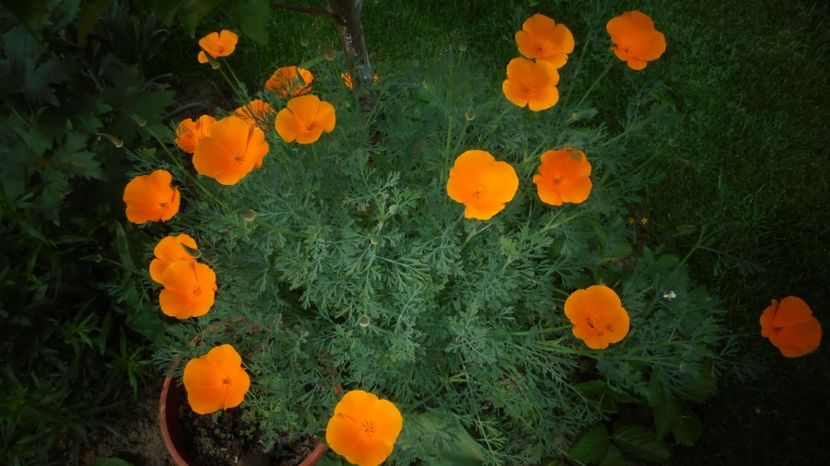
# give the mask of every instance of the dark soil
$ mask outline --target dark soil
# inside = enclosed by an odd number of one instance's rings
[[[100,459],[107,458],[119,458],[137,466],[172,466],[173,462],[166,450],[162,439],[158,419],[160,382],[143,388],[139,393],[139,398],[129,404],[129,413],[122,413],[115,417],[103,420],[105,424],[112,426],[113,431],[101,429],[94,431],[90,436],[88,444],[82,454],[82,464],[91,464]]]
[[[260,434],[255,424],[246,415],[243,407],[226,410],[210,415],[197,415],[185,404],[181,404],[179,410],[185,443],[194,464],[201,466],[296,466],[312,451],[317,442],[312,438],[304,438],[292,444],[278,441],[274,450],[269,452],[263,451],[260,441]]]

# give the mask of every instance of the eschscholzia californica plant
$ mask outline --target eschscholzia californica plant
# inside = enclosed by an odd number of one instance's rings
[[[280,137],[287,143],[296,142],[300,144],[310,144],[316,142],[324,131],[329,134],[334,130],[336,122],[335,109],[329,102],[323,101],[313,95],[295,97],[288,101],[287,106],[278,113],[275,122],[275,128]]]
[[[639,11],[630,11],[613,18],[606,24],[606,29],[610,36],[613,44],[612,50],[619,59],[627,63],[630,69],[638,71],[644,69],[650,61],[656,60],[666,51],[666,40],[664,35],[655,29],[652,19],[647,15]]]
[[[464,214],[465,218],[488,220],[505,208],[506,204],[512,200],[518,189],[519,179],[514,169],[508,162],[498,161],[488,152],[481,150],[468,150],[459,155],[450,171],[447,186],[447,192],[450,198],[457,202],[464,204],[465,208]]]
[[[260,99],[255,99],[248,103],[235,109],[234,115],[253,125],[258,125],[270,119],[275,112],[272,106],[265,101]]]
[[[612,343],[616,343],[620,341],[628,334],[630,322],[628,313],[623,307],[620,299],[614,290],[604,285],[595,285],[574,292],[568,297],[564,305],[564,311],[566,316],[573,325],[572,330],[573,335],[582,340],[590,349],[605,349]]]
[[[360,466],[377,466],[387,459],[393,450],[397,438],[403,427],[403,418],[397,407],[391,401],[380,399],[375,395],[361,390],[352,390],[345,394],[335,407],[334,412],[326,427],[326,441],[331,449],[351,463]]]
[[[180,194],[178,188],[171,186],[172,176],[167,170],[155,170],[151,174],[137,176],[130,180],[124,189],[123,200],[126,205],[126,215],[129,221],[137,224],[141,224],[151,221],[161,221],[166,222],[176,215],[180,206]]]
[[[260,168],[264,158],[269,150],[269,146],[261,129],[241,118],[232,115],[222,119],[214,125],[209,136],[200,140],[193,155],[193,163],[196,170],[199,174],[210,177],[224,185],[234,185],[256,168]]]
[[[199,140],[209,135],[211,129],[215,122],[215,118],[209,115],[202,115],[197,120],[185,119],[180,122],[176,129],[176,135],[175,142],[177,146],[185,152],[192,154]]]
[[[592,168],[584,152],[571,148],[567,148],[560,150],[549,150],[542,154],[541,161],[537,174],[533,178],[533,182],[537,187],[538,195],[541,201],[549,205],[559,206],[565,203],[572,203],[576,204],[584,202],[590,194],[592,187],[590,177]]]
[[[218,32],[212,32],[201,38],[198,43],[202,50],[198,53],[197,58],[198,62],[203,64],[209,62],[208,53],[214,59],[231,55],[234,51],[238,40],[237,34],[229,30],[222,30]]]
[[[556,86],[559,81],[559,75],[554,66],[547,62],[543,61],[534,62],[522,57],[511,60],[507,67],[507,78],[503,83],[502,89],[505,96],[510,102],[520,107],[528,106],[529,109],[536,112],[545,110],[554,106],[559,101],[559,92]]]
[[[192,359],[186,364],[182,378],[187,397],[188,403],[193,411],[198,414],[209,414],[221,410],[237,407],[242,403],[250,386],[250,378],[242,365],[241,355],[229,344],[224,344],[213,348],[206,354],[198,358]]]
[[[185,249],[185,246],[195,251],[198,247],[194,238],[186,234],[180,234],[175,236],[171,235],[165,237],[158,242],[154,249],[154,258],[151,262],[149,268],[151,279],[159,284],[163,283],[163,275],[166,270],[172,263],[180,261],[195,262],[196,260],[192,254]]]
[[[785,357],[792,358],[803,356],[816,350],[820,344],[822,333],[821,323],[813,316],[811,309],[803,299],[793,296],[788,296],[779,301],[773,298],[770,306],[766,308],[760,317],[761,335],[767,338]]]
[[[307,93],[312,90],[312,86],[310,85],[314,78],[313,73],[306,69],[295,66],[278,67],[264,85],[265,91],[275,92],[286,97],[296,97]]]
[[[172,263],[166,268],[162,277],[162,283],[164,287],[159,296],[160,307],[165,315],[181,319],[201,316],[207,313],[213,306],[217,289],[215,272],[208,265],[188,260],[183,260]]]
[[[515,37],[520,53],[526,57],[549,63],[556,69],[560,68],[566,64],[569,54],[573,52],[575,43],[571,32],[564,24],[556,24],[553,19],[541,14],[535,14],[526,20],[523,24],[522,30],[516,33]]]

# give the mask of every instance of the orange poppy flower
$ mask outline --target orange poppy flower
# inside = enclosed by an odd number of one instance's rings
[[[310,84],[313,80],[313,72],[296,66],[278,67],[266,82],[264,87],[266,91],[278,92],[280,95],[295,97],[310,92],[312,88]]]
[[[328,133],[332,132],[336,123],[335,109],[329,102],[321,101],[316,95],[307,95],[290,99],[285,107],[276,116],[275,127],[279,135],[285,142],[290,143],[295,141],[300,144],[308,144],[316,142],[324,131]]]
[[[595,285],[574,292],[568,297],[564,305],[564,311],[566,316],[573,325],[572,330],[573,335],[582,340],[590,349],[606,349],[610,343],[616,343],[622,340],[628,333],[630,324],[628,312],[623,308],[619,296],[609,287],[602,285]]]
[[[261,129],[236,116],[232,115],[219,120],[213,127],[210,136],[201,139],[197,145],[193,157],[193,163],[196,170],[199,174],[210,177],[224,185],[233,185],[243,178],[255,168],[261,168],[263,159],[269,150],[269,146]]]
[[[606,30],[610,34],[613,45],[612,50],[619,59],[626,62],[631,69],[639,71],[645,68],[648,62],[658,59],[666,50],[666,41],[664,35],[655,29],[652,19],[641,11],[629,11],[609,20],[606,26]]]
[[[260,99],[255,99],[247,104],[239,107],[235,110],[234,114],[251,124],[255,125],[265,121],[268,117],[274,113],[274,109],[266,102]]]
[[[464,218],[488,220],[505,208],[506,204],[512,200],[518,188],[519,181],[515,170],[508,162],[498,161],[488,152],[481,150],[467,150],[457,157],[450,172],[447,184],[447,192],[450,198],[465,205]]]
[[[241,404],[250,386],[250,377],[242,366],[241,356],[230,344],[224,344],[213,348],[206,354],[198,358],[192,359],[186,364],[183,375],[183,381],[187,396],[188,402],[192,410],[198,414],[208,414],[225,409],[233,408]]]
[[[787,296],[779,302],[773,298],[770,306],[766,308],[760,317],[761,335],[769,339],[771,343],[779,349],[782,355],[791,358],[799,357],[815,351],[819,346],[822,334],[821,323],[812,315],[812,311],[805,301],[795,296]]]
[[[167,267],[162,276],[162,284],[164,288],[160,294],[159,300],[162,311],[165,315],[182,319],[201,316],[207,313],[214,304],[216,289],[216,274],[209,266],[193,261],[183,260],[174,262]]]
[[[553,107],[558,101],[560,95],[556,86],[559,81],[559,75],[554,66],[547,62],[543,61],[534,62],[522,57],[511,60],[507,67],[507,78],[503,83],[503,92],[507,99],[512,103],[520,107],[528,106],[530,110],[538,112]]]
[[[207,115],[202,115],[195,121],[191,119],[182,120],[176,128],[176,137],[175,142],[178,147],[184,151],[191,154],[194,152],[196,145],[201,138],[208,136],[215,121],[214,117]]]
[[[403,419],[397,407],[391,401],[380,399],[373,394],[360,390],[352,390],[345,394],[335,407],[334,413],[326,427],[326,441],[333,451],[344,457],[351,463],[360,466],[378,466],[393,452],[394,445],[403,425]]]
[[[183,247],[186,246],[192,249],[197,249],[197,243],[193,238],[186,234],[180,234],[177,236],[167,236],[159,241],[154,249],[154,258],[150,264],[149,271],[152,280],[162,285],[163,275],[169,265],[175,262],[180,261],[195,262],[195,258]]]
[[[574,39],[570,30],[563,24],[556,24],[553,19],[541,14],[536,14],[525,20],[521,31],[516,32],[515,37],[520,53],[526,57],[547,62],[557,69],[565,65],[569,55],[574,49]]]
[[[565,202],[578,204],[585,201],[591,192],[592,184],[590,177],[592,168],[583,152],[572,148],[567,148],[560,150],[549,150],[542,154],[538,172],[533,178],[533,183],[536,184],[539,197],[543,202],[551,205],[560,206]]]
[[[197,55],[198,62],[203,64],[209,61],[206,52],[213,58],[217,58],[231,55],[234,51],[239,38],[234,32],[227,30],[222,30],[219,32],[212,32],[201,38],[198,43],[202,50]]]
[[[167,170],[156,170],[150,174],[137,176],[130,180],[126,186],[122,198],[126,205],[126,215],[129,221],[137,224],[141,224],[151,221],[168,221],[178,212],[180,205],[180,194],[178,188],[171,186],[172,176]]]

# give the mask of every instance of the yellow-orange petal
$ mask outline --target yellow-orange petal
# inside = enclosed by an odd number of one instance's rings
[[[546,62],[557,68],[561,68],[567,62],[568,54],[572,53],[575,45],[573,36],[570,30],[563,24],[556,24],[553,19],[541,14],[536,14],[526,20],[521,31],[517,32],[515,36],[520,53],[527,57]]]
[[[209,53],[213,58],[217,58],[231,55],[234,51],[239,38],[234,32],[227,30],[220,30],[222,31],[210,33],[200,39],[198,43],[201,49],[205,52]],[[201,64],[207,62],[207,56],[203,62],[200,55],[199,60]]]
[[[158,242],[154,249],[154,259],[152,260],[149,268],[151,279],[161,285],[163,274],[167,267],[174,262],[182,260],[185,261],[195,261],[195,259],[183,246],[196,250],[197,246],[196,240],[186,234],[180,234],[176,236],[171,235],[164,238]]]
[[[372,405],[367,414],[368,418],[372,419],[378,439],[391,445],[395,443],[403,427],[403,418],[397,407],[391,402],[387,400],[378,400]]]
[[[241,365],[241,357],[231,345],[223,344],[210,350],[207,354],[189,361],[185,368],[183,380],[188,396],[188,401],[194,411],[200,414],[205,414],[238,406],[242,402],[250,384],[250,379],[246,371]]]
[[[522,86],[519,82],[507,79],[503,82],[502,89],[505,96],[510,102],[519,107],[524,107],[528,102],[528,97]]]
[[[340,415],[335,413],[330,419],[326,428],[326,442],[333,451],[344,457],[352,464],[357,464],[358,459],[355,451],[361,443],[361,436],[359,427],[354,420],[346,416]]]
[[[221,184],[226,185],[233,185],[249,174],[255,168],[261,165],[262,159],[268,151],[268,146],[261,129],[249,125],[245,120],[233,115],[221,120],[214,125],[211,134],[198,142],[193,158],[193,164],[199,174],[211,177]]]
[[[301,129],[300,126],[301,124],[298,118],[288,109],[284,108],[278,112],[275,122],[275,128],[278,134],[285,142],[290,143],[295,141],[300,133]]]
[[[558,103],[559,97],[558,87],[550,86],[542,89],[537,93],[536,97],[528,100],[528,108],[532,111],[537,112],[549,109]]]
[[[141,224],[151,221],[166,221],[172,218],[178,212],[180,205],[180,196],[178,188],[171,187],[172,175],[165,170],[156,170],[150,174],[137,176],[130,180],[125,187],[122,199],[126,205],[125,214],[131,222]]]
[[[183,381],[186,390],[188,402],[192,410],[198,414],[208,414],[223,409],[228,389],[222,382],[224,375],[210,362],[200,357],[189,361],[185,367],[183,377]]]
[[[164,288],[161,292],[159,298],[160,306],[164,314],[173,317],[184,319],[191,317],[198,317],[207,313],[214,304],[216,288],[216,274],[208,265],[186,261],[177,261],[168,266],[163,275],[162,282]]]

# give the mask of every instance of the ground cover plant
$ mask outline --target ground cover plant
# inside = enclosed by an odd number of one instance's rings
[[[702,430],[689,405],[710,397],[732,342],[722,332],[716,304],[688,278],[685,261],[633,244],[637,229],[624,220],[644,187],[659,176],[627,153],[641,147],[632,136],[648,124],[671,124],[672,108],[663,102],[660,83],[633,81],[627,120],[617,135],[590,121],[599,111],[587,103],[592,91],[614,65],[641,71],[664,53],[665,39],[644,14],[630,11],[606,23],[616,54],[578,98],[558,72],[574,51],[570,30],[539,14],[526,19],[517,38],[519,50],[529,58],[511,59],[502,88],[473,85],[480,62],[450,52],[429,65],[410,63],[378,71],[378,81],[363,79],[357,90],[333,52],[275,72],[262,91],[241,85],[229,65],[241,41],[232,31],[220,30],[201,38],[198,61],[220,73],[240,98],[236,111],[182,121],[176,130],[176,145],[193,159],[167,147],[133,156],[139,168],[123,195],[132,222],[168,221],[181,232],[160,240],[153,257],[169,264],[160,275],[160,311],[186,321],[171,327],[170,347],[159,358],[165,365],[189,359],[182,378],[193,410],[207,413],[244,404],[268,438],[317,434],[344,386],[349,391],[340,403],[355,397],[379,398],[362,390],[382,393],[397,414],[380,423],[392,430],[381,451],[351,451],[341,441],[338,407],[325,430],[328,446],[354,464],[378,464],[391,453],[391,462],[442,461],[440,431],[451,431],[450,439],[470,438],[469,461],[496,464],[530,464],[565,455],[582,462],[618,464],[625,454],[651,461],[668,458],[661,440],[669,433],[678,444],[694,444]],[[553,30],[560,42],[556,50],[534,50],[532,42],[540,29]],[[216,379],[232,388],[223,395],[199,387]],[[622,411],[612,433],[599,420]],[[369,87],[378,96],[368,102],[359,95],[360,86]],[[652,407],[646,417],[624,405]],[[224,364],[242,371],[243,379],[232,378]],[[567,446],[593,425],[572,448]]]
[[[0,382],[0,448],[3,465],[78,463],[92,433],[112,429],[112,417],[130,407],[150,368],[148,343],[163,329],[161,319],[141,310],[144,303],[135,295],[131,249],[137,246],[126,234],[124,221],[113,213],[122,209],[117,200],[126,177],[127,162],[119,148],[126,144],[144,144],[140,126],[163,128],[162,119],[174,93],[159,79],[150,79],[141,72],[160,45],[164,35],[152,18],[140,20],[117,8],[86,29],[86,40],[81,40],[77,5],[70,2],[53,2],[22,21],[5,9],[0,10],[0,94],[4,103],[0,112],[0,232],[0,326],[3,330]]]

